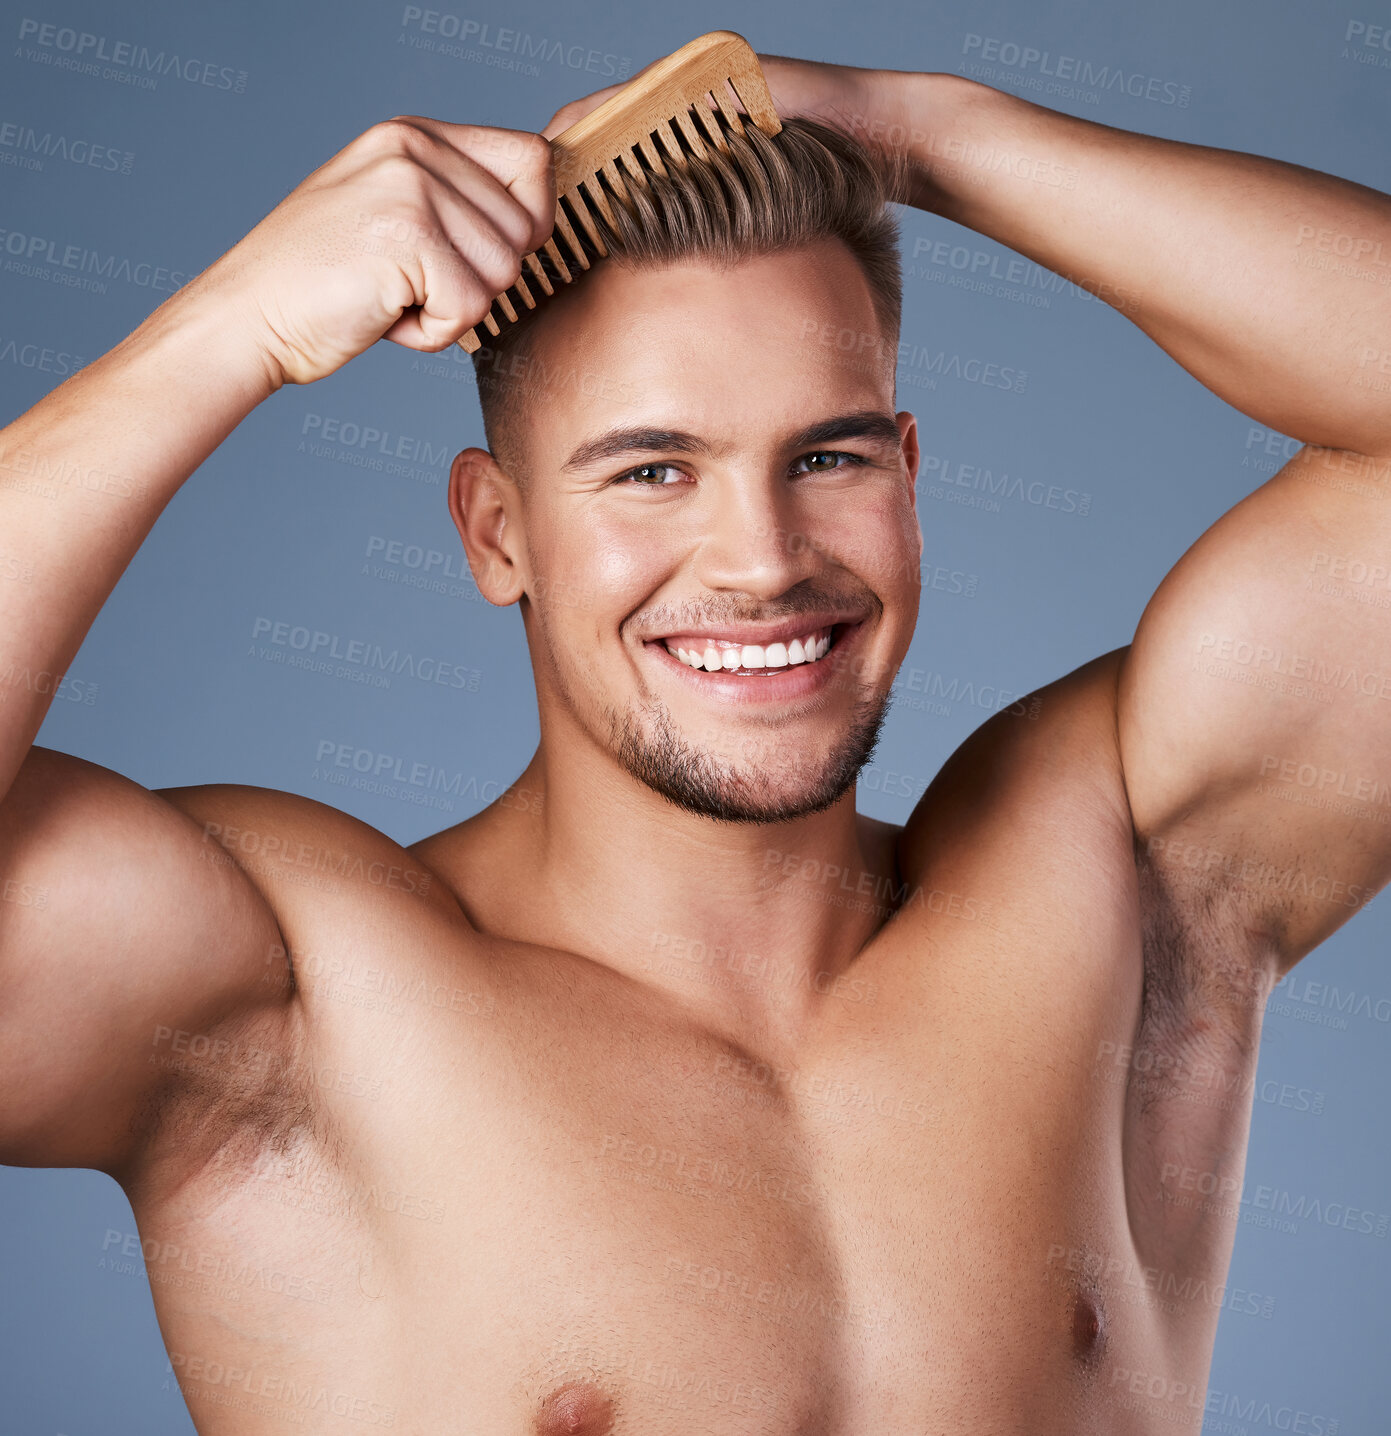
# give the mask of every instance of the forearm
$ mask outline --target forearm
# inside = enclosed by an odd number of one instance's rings
[[[400,116],[368,129],[304,180],[236,246],[156,311],[134,334],[0,432],[0,559],[20,565],[13,583],[0,564],[0,799],[8,792],[46,714],[55,687],[104,602],[166,504],[186,479],[253,408],[285,382],[307,384],[328,376],[383,337],[415,350],[438,351],[481,322],[492,298],[517,278],[524,255],[540,247],[554,222],[555,181],[551,148],[539,134]]]
[[[911,202],[990,236],[1113,303],[1212,391],[1265,425],[1309,442],[1374,454],[1391,453],[1391,408],[1376,375],[1391,376],[1391,198],[1361,185],[1280,161],[1142,135],[1071,117],[954,76],[899,74],[896,112],[909,136]]]
[[[0,796],[7,792],[40,727],[57,685],[106,599],[166,504],[185,480],[249,411],[277,386],[268,367],[226,303],[207,302],[198,280],[173,297],[109,354],[87,366],[0,432],[0,530],[9,581],[0,582]]]

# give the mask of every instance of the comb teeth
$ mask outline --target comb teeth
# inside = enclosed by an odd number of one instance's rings
[[[537,298],[527,281],[529,275],[544,296],[568,285],[608,253],[600,226],[615,227],[612,204],[631,206],[630,189],[646,185],[648,175],[668,176],[669,167],[728,148],[726,133],[743,134],[746,119],[771,136],[782,128],[755,53],[743,38],[731,31],[716,31],[699,37],[653,66],[552,141],[558,195],[553,232],[539,251],[524,255],[522,275],[494,299],[482,321],[457,341],[469,354],[483,345],[480,330],[495,338],[524,311],[537,308]],[[742,117],[729,98],[731,89],[747,113]]]

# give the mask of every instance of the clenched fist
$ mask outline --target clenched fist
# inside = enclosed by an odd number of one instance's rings
[[[409,348],[438,352],[483,319],[494,296],[517,280],[523,255],[538,248],[552,232],[556,194],[549,141],[537,134],[403,116],[373,126],[304,180],[250,233],[192,283],[206,297],[231,304],[282,382],[305,384],[326,376],[382,337]]]

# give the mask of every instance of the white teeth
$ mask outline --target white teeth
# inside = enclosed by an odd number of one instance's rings
[[[667,649],[684,664],[701,671],[771,668],[777,668],[819,661],[831,648],[830,634],[818,638],[811,634],[786,644],[779,642],[766,645],[726,643],[724,647],[711,640],[703,650],[665,644]]]

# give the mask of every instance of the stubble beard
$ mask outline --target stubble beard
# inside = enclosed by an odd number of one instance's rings
[[[789,752],[776,724],[767,725],[768,740],[751,739],[742,762],[728,762],[686,740],[667,706],[655,697],[633,704],[622,714],[600,698],[609,751],[628,774],[684,811],[726,823],[769,825],[788,822],[829,808],[850,790],[876,751],[893,693],[861,686],[853,700],[846,725],[821,763],[813,768],[815,754]],[[558,693],[576,722],[587,727],[548,628],[543,623],[541,633]],[[758,766],[770,748],[776,761]],[[771,774],[787,775],[781,782]]]
[[[612,709],[606,709],[612,753],[626,772],[686,812],[728,823],[755,824],[785,823],[828,808],[849,791],[878,746],[891,695],[887,692],[857,695],[847,724],[830,751],[813,771],[807,761],[812,754],[779,752],[776,762],[759,772],[757,748],[786,746],[771,727],[769,744],[751,743],[756,755],[740,764],[727,762],[685,740],[666,706],[657,700],[619,715]]]

